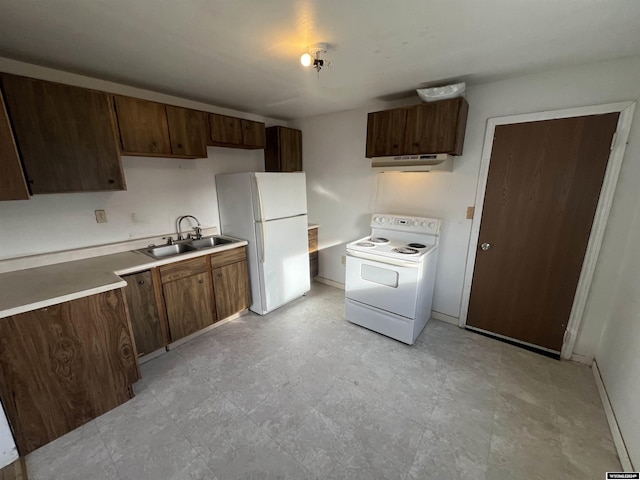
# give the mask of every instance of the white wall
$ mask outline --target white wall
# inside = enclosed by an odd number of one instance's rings
[[[638,347],[640,343],[640,255],[638,247],[640,243],[640,204],[636,206],[635,218],[628,220],[631,227],[625,247],[618,252],[623,267],[617,280],[611,283],[610,287],[615,293],[606,316],[607,320],[596,358],[602,377],[632,462],[636,470],[640,467],[640,382],[640,353]],[[635,170],[635,179],[640,178],[640,169]]]
[[[311,221],[321,224],[320,235],[320,276],[339,282],[344,282],[344,267],[341,263],[345,243],[368,233],[369,216],[375,211],[439,216],[444,220],[433,310],[455,317],[459,317],[462,287],[471,223],[465,219],[466,207],[473,205],[487,119],[492,117],[637,99],[640,95],[640,56],[624,59],[557,70],[468,87],[467,96],[470,107],[463,155],[454,161],[454,171],[450,173],[402,173],[374,175],[370,171],[370,160],[365,158],[366,112],[389,107],[382,104],[373,107],[308,118],[295,122],[303,131],[303,158],[309,186],[308,200]],[[611,284],[623,264],[618,254],[626,240],[629,218],[633,213],[639,196],[637,187],[639,155],[636,144],[640,143],[640,122],[636,119],[633,124],[628,147],[583,322],[575,349],[577,354],[593,359],[599,343],[606,314],[612,303],[614,291]]]
[[[195,215],[204,226],[219,226],[214,177],[217,173],[241,171],[264,171],[263,150],[243,150],[213,147],[208,147],[208,158],[193,160],[135,157],[122,157],[127,187],[127,191],[37,195],[26,201],[0,202],[0,259],[108,243],[174,232],[176,217],[185,214]],[[86,77],[0,58],[0,71],[18,74],[117,93],[209,111],[224,113],[266,122],[268,124],[287,124],[278,121],[240,112],[236,112],[208,105]],[[94,212],[97,208],[106,210],[108,223],[96,224]]]

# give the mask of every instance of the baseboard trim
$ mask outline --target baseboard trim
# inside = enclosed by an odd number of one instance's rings
[[[619,458],[624,472],[631,472],[635,471],[631,461],[614,412],[608,395],[605,387],[596,361],[593,361],[592,366],[592,370],[596,383],[604,408],[606,416],[612,435],[617,452]]]
[[[344,290],[345,290],[345,284],[343,283],[338,282],[322,277],[317,276],[312,279],[316,282],[327,285]]]
[[[442,313],[434,311],[432,311],[431,314],[431,318],[451,324],[458,326],[459,326],[459,319],[456,317],[452,316]]]
[[[588,356],[575,353],[573,353],[570,358],[570,360],[579,363],[589,366],[593,365],[594,359],[592,356]]]

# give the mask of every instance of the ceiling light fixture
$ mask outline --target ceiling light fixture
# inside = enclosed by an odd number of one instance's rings
[[[309,52],[302,55],[300,59],[301,64],[306,67],[313,66],[313,67],[319,75],[320,70],[325,66],[325,61],[319,57],[321,53],[326,53],[327,49],[327,44],[320,43],[309,47]],[[326,62],[327,67],[330,62]]]

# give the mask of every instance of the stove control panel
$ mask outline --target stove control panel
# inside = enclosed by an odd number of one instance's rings
[[[425,234],[436,235],[440,233],[441,219],[388,214],[373,214],[370,226],[373,228],[382,228],[392,230]]]

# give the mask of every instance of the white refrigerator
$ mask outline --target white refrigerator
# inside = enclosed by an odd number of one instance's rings
[[[251,311],[263,315],[302,295],[310,290],[310,278],[308,249],[306,185],[304,172],[287,173],[253,172],[216,175],[216,183],[221,233],[248,240],[248,260],[252,297]]]

